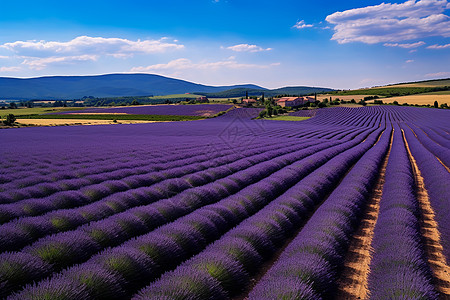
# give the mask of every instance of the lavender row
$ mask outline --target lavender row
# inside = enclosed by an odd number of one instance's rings
[[[195,180],[196,174],[191,175],[191,179],[187,174],[194,172],[212,172],[216,169],[211,168],[220,163],[235,161],[237,155],[233,151],[228,157],[220,158],[218,162],[211,161],[207,161],[203,164],[189,165],[163,171],[146,174],[130,176],[120,180],[111,180],[98,184],[83,187],[75,191],[71,190],[55,193],[48,197],[23,200],[16,203],[0,205],[0,223],[5,223],[15,218],[26,216],[33,216],[40,215],[46,212],[61,209],[65,209],[85,205],[97,201],[110,195],[128,190],[159,183],[167,178],[175,178],[183,176],[188,176],[185,178],[188,182]]]
[[[378,143],[365,153],[337,187],[317,210],[295,238],[286,248],[275,263],[267,272],[249,294],[249,299],[328,299],[334,294],[339,272],[349,245],[350,238],[359,224],[366,202],[375,182],[379,170],[388,148],[391,128],[388,128],[381,137]]]
[[[20,200],[33,197],[38,198],[47,196],[60,191],[78,189],[87,185],[98,184],[104,181],[122,179],[130,176],[147,174],[150,172],[167,172],[167,170],[178,167],[201,162],[213,165],[215,164],[209,161],[219,158],[223,160],[222,156],[239,153],[240,149],[223,149],[224,147],[216,147],[223,150],[219,152],[204,154],[208,150],[198,146],[196,151],[190,151],[189,154],[180,153],[160,159],[134,159],[133,163],[128,162],[120,164],[108,160],[106,168],[97,165],[77,171],[70,172],[64,171],[60,173],[52,173],[50,177],[55,179],[51,182],[42,179],[50,176],[27,177],[27,179],[21,181],[21,185],[18,189],[6,184],[3,187],[7,192],[0,193],[0,203],[14,202]],[[39,184],[30,186],[27,184],[39,182]],[[260,147],[264,145],[256,145]]]
[[[263,261],[271,257],[283,244],[285,240],[301,223],[305,221],[308,215],[326,194],[330,192],[346,172],[372,145],[375,141],[376,133],[367,142],[350,149],[333,158],[292,187],[253,216],[245,220],[219,240],[212,244],[207,249],[183,264],[173,271],[165,274],[158,280],[139,292],[133,299],[183,299],[187,298],[204,299],[216,299],[232,297],[240,293],[249,282],[249,275],[253,274],[260,268]],[[188,287],[184,284],[189,281]]]
[[[439,134],[434,130],[432,128],[428,128],[425,123],[425,125],[420,124],[420,129],[423,130],[428,137],[440,145],[447,148],[447,149],[450,148],[450,137],[445,138],[445,137]]]
[[[179,153],[175,156],[170,156],[162,161],[139,161],[129,166],[127,164],[121,165],[110,164],[108,171],[100,170],[95,167],[83,170],[78,176],[81,178],[71,179],[65,179],[64,174],[54,174],[51,176],[59,176],[62,180],[55,182],[39,184],[28,188],[10,189],[6,192],[0,194],[0,202],[16,202],[20,200],[33,197],[38,198],[48,196],[58,192],[86,188],[91,185],[98,184],[111,180],[119,180],[126,181],[127,178],[133,181],[140,180],[138,181],[146,180],[146,184],[150,184],[166,178],[171,178],[176,171],[186,169],[188,165],[193,165],[192,169],[197,171],[229,162],[239,158],[244,157],[239,147],[235,149],[228,149],[218,146],[219,151],[212,153],[204,154],[207,150],[203,149],[188,155]],[[264,143],[255,145],[261,150],[254,151],[257,153],[280,147],[280,145],[274,144]],[[293,145],[293,142],[286,142],[287,146]],[[179,177],[186,173],[180,173]],[[31,176],[30,180],[35,181]]]
[[[432,153],[442,161],[442,163],[446,165],[446,166],[450,166],[450,148],[443,146],[442,146],[435,142],[431,139],[420,129],[415,128],[411,128],[414,132],[420,142]],[[450,141],[449,144],[450,146]]]
[[[263,182],[258,183],[243,190],[237,194],[221,201],[218,205],[228,207],[233,211],[239,214],[245,213],[239,206],[249,202],[251,199],[255,199],[259,201],[267,201],[266,198],[271,198],[271,194],[279,192],[285,184],[294,184],[298,177],[293,176],[292,172],[283,170],[279,171],[273,175],[264,179]],[[187,253],[183,255],[183,260],[189,257],[195,249],[201,248],[201,241],[197,240],[198,235],[194,234],[196,230],[185,225],[181,226],[182,221],[203,211],[199,210],[188,216],[171,224],[162,227],[148,235],[140,236],[134,243],[145,240],[144,241],[150,242],[158,232],[166,232],[166,235],[178,237],[175,242],[181,243],[180,247]],[[339,149],[343,149],[353,146],[351,145],[339,145],[316,154],[305,160],[310,163],[306,165],[304,160],[298,163],[297,166],[301,166],[302,169],[307,171],[316,167],[316,160],[312,157],[316,157],[323,163],[331,157],[339,153]],[[193,211],[206,203],[204,198],[199,200],[195,206],[191,203],[192,211]],[[87,262],[88,265],[100,257],[105,256],[104,253],[96,256]],[[174,255],[171,260],[176,261],[177,255]],[[159,266],[163,268],[167,265],[163,264]],[[311,151],[310,155],[314,153],[316,151]],[[294,153],[291,159],[295,159]],[[177,200],[177,206],[181,205]],[[138,273],[138,269],[132,271]],[[87,250],[83,249],[83,254]],[[353,145],[358,143],[356,140]],[[167,232],[172,232],[172,235],[171,235]],[[158,245],[153,244],[155,248]],[[135,275],[139,277],[139,273]]]
[[[149,159],[144,155],[141,157],[136,157],[132,155],[126,160],[119,160],[115,157],[102,161],[95,156],[91,156],[91,160],[89,165],[76,163],[68,166],[64,165],[56,169],[54,169],[44,174],[40,174],[32,173],[36,168],[35,166],[31,171],[29,166],[25,172],[18,172],[12,168],[10,169],[12,174],[17,176],[20,180],[11,181],[2,185],[2,190],[10,190],[16,188],[26,188],[37,184],[48,183],[64,180],[76,179],[88,176],[94,176],[103,173],[108,173],[120,169],[124,169],[130,171],[139,172],[139,169],[144,166],[154,164],[162,164],[182,159],[190,158],[203,153],[197,150],[192,153],[192,150],[199,149],[203,149],[197,145],[195,149],[181,149],[180,152],[171,154],[160,157],[156,156]],[[0,199],[9,199],[2,192]],[[188,150],[188,154],[184,153],[184,150]],[[137,167],[138,170],[132,170]],[[96,180],[95,176],[92,180]]]
[[[230,194],[224,187],[224,183],[228,185],[234,183],[235,189],[239,189],[235,182],[242,182],[253,183],[278,170],[287,164],[332,146],[332,144],[315,146],[297,153],[287,154],[284,158],[274,159],[252,167],[253,171],[247,170],[233,174],[234,180],[220,181],[204,187],[200,187],[184,195],[158,202],[154,205],[138,208],[134,211],[124,213],[112,217],[112,221],[107,219],[87,226],[87,231],[82,228],[76,232],[68,232],[41,240],[24,250],[25,254],[32,253],[33,259],[28,261],[36,261],[36,265],[45,265],[45,269],[40,269],[36,274],[31,272],[35,277],[25,277],[27,281],[22,281],[21,284],[40,278],[49,274],[60,268],[85,260],[87,254],[98,252],[102,244],[106,246],[119,243],[136,235],[150,230],[150,226],[154,227],[175,219],[195,210],[202,206],[215,201]],[[2,255],[2,260],[13,262],[22,257],[22,253],[7,253]],[[133,230],[115,225],[113,221],[128,220],[128,226],[132,226]],[[3,282],[10,289],[21,287],[19,283],[11,283],[14,277]],[[164,220],[152,215],[155,210],[163,215]],[[140,223],[146,221],[150,225],[146,230]],[[53,253],[61,253],[61,256],[54,256]],[[140,214],[132,214],[139,210]],[[144,220],[139,220],[140,216]]]
[[[414,194],[414,178],[400,128],[396,127],[394,133],[394,139],[391,152],[386,170],[385,180],[378,218],[374,231],[374,235],[372,243],[373,251],[373,257],[371,261],[368,281],[371,299],[437,299],[437,295],[431,281],[431,272],[426,259],[420,228],[420,212],[418,202]]]
[[[239,170],[243,173],[260,168],[258,165],[266,161],[287,155],[291,152],[307,148],[318,144],[314,142],[302,144],[281,149],[276,149],[235,161],[226,165],[201,171],[181,178],[169,179],[149,187],[145,186],[129,191],[121,192],[108,196],[92,204],[69,210],[59,210],[35,217],[23,218],[0,226],[1,252],[7,250],[17,250],[21,247],[43,236],[57,232],[69,230],[88,222],[101,219],[137,206],[149,204],[160,199],[172,197],[178,193],[195,186],[199,186],[228,176],[228,180],[241,186],[249,183],[239,178]],[[325,146],[312,147],[308,153],[321,149]],[[338,143],[330,143],[326,146],[334,145]],[[254,179],[246,176],[250,181]]]
[[[86,177],[85,179],[97,184],[100,180],[104,180],[105,175],[93,175],[96,174],[114,171],[118,169],[123,169],[123,172],[132,174],[134,172],[142,173],[149,170],[143,170],[145,165],[151,165],[151,160],[146,163],[144,158],[140,159],[133,158],[132,163],[125,161],[119,164],[115,161],[108,161],[104,162],[105,166],[103,167],[95,163],[95,168],[91,167],[75,170],[77,171],[67,171],[64,169],[60,172],[36,176],[28,172],[22,176],[27,178],[14,184],[21,188],[20,192],[13,195],[8,195],[14,187],[7,184],[1,186],[3,190],[8,190],[8,193],[0,193],[0,199],[5,198],[3,201],[10,202],[34,196],[38,196],[47,195],[58,190],[62,189],[74,188],[73,178],[80,181],[79,177]],[[196,153],[192,154],[191,149],[188,154],[175,153],[172,157],[159,158],[155,162],[162,164],[185,158],[194,157]],[[42,183],[38,186],[30,187],[31,196],[27,194],[23,188],[37,183]],[[205,151],[212,150],[208,148],[196,146],[200,151],[196,150],[198,155]],[[116,179],[121,173],[114,172],[107,177],[111,179]],[[54,180],[65,179],[70,181],[63,180],[55,184]],[[239,152],[239,144],[233,151]],[[218,146],[214,148],[221,149],[225,147]],[[207,156],[213,156],[211,152]],[[139,166],[134,170],[132,168]],[[9,173],[15,174],[14,171]],[[82,184],[81,181],[78,185]]]
[[[428,193],[431,206],[434,212],[440,234],[441,243],[443,247],[443,253],[445,256],[447,261],[450,261],[450,218],[448,217],[450,214],[450,186],[446,183],[450,182],[450,174],[441,163],[437,160],[435,156],[426,149],[415,137],[409,128],[405,126],[402,126],[408,145],[413,156],[416,161],[424,181],[425,187]]]
[[[86,168],[97,165],[101,171],[106,171],[111,170],[111,161],[122,164],[127,163],[133,163],[134,160],[140,160],[142,156],[147,156],[149,153],[147,148],[136,149],[131,153],[125,155],[119,151],[113,152],[102,152],[102,156],[98,155],[98,151],[93,151],[83,152],[84,155],[80,157],[80,150],[61,153],[57,153],[56,157],[52,155],[50,160],[48,152],[47,154],[28,156],[27,158],[15,161],[10,165],[2,163],[4,167],[14,171],[13,173],[9,172],[2,176],[0,182],[3,183],[15,183],[21,187],[27,186],[34,183],[26,181],[21,181],[24,176],[41,176],[49,175],[60,170],[76,170],[80,168]],[[157,159],[162,160],[169,155],[175,154],[179,151],[188,151],[195,150],[198,145],[186,145],[178,148],[174,151],[167,152],[162,149],[154,148],[152,152],[152,159]]]

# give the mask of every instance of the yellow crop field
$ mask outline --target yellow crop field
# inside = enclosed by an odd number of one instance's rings
[[[439,105],[445,103],[450,104],[450,94],[420,94],[418,95],[412,95],[399,97],[383,98],[379,100],[381,100],[385,103],[392,103],[396,101],[400,104],[406,103],[416,105],[414,104],[422,105],[426,105],[428,104],[433,105],[434,101],[437,101]]]

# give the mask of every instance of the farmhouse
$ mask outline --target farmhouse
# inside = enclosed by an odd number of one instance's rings
[[[209,100],[206,96],[203,96],[196,98],[196,102],[203,103],[208,103],[209,101]]]
[[[317,100],[313,97],[305,96],[307,97],[303,97],[304,101],[304,103],[308,102],[313,103]]]
[[[277,105],[278,105],[282,107],[294,107],[299,106],[303,104],[303,97],[282,97],[276,101]]]
[[[248,106],[250,105],[257,104],[257,101],[254,99],[244,99],[242,100],[243,104],[244,104]]]
[[[302,105],[309,102],[311,103],[315,102],[315,98],[311,97],[282,97],[276,101],[277,105],[281,106],[282,107],[294,107]]]

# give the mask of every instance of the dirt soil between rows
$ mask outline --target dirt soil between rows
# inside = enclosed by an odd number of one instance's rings
[[[424,181],[415,159],[410,150],[406,139],[404,135],[405,142],[415,178],[416,188],[416,196],[418,200],[420,209],[422,213],[421,226],[421,231],[425,245],[425,249],[429,264],[433,273],[433,281],[436,288],[440,294],[440,299],[450,299],[450,268],[443,253],[443,249],[437,222],[435,220],[435,215],[429,199],[428,193],[425,186]]]
[[[379,175],[367,204],[361,224],[353,236],[343,265],[343,270],[338,281],[338,287],[336,295],[336,299],[368,299],[368,276],[370,271],[371,253],[372,249],[371,245],[378,216],[383,187],[385,180],[385,173],[392,146],[393,136],[392,130],[390,143],[388,151],[382,163]]]

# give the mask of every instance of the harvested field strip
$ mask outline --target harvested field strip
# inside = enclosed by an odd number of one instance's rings
[[[443,248],[440,239],[440,235],[434,212],[431,206],[427,190],[425,186],[424,181],[415,159],[411,153],[408,143],[403,132],[403,136],[411,164],[414,175],[416,187],[416,196],[418,200],[422,216],[421,225],[421,232],[424,239],[426,253],[433,275],[433,280],[436,287],[439,292],[442,299],[447,299],[450,295],[450,268],[443,253]]]
[[[385,178],[386,168],[392,147],[393,133],[392,131],[388,152],[384,159],[375,185],[367,202],[367,205],[363,214],[364,216],[359,227],[353,236],[343,265],[343,270],[338,281],[338,287],[335,299],[368,299],[368,277],[370,270],[371,251],[374,251],[371,247],[375,226],[378,216],[379,210],[379,206],[382,196],[382,191]]]
[[[52,115],[49,114],[45,115],[26,115],[19,117],[22,119],[77,119],[100,120],[131,120],[154,121],[182,121],[197,120],[206,119],[202,116],[192,116],[170,115],[150,115],[116,114],[90,114],[86,113],[80,114],[70,113],[72,114]]]

